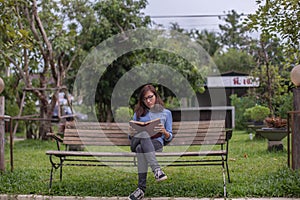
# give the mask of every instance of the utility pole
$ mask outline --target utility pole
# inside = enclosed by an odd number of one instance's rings
[[[0,96],[0,172],[4,172],[5,170],[5,161],[4,157],[5,151],[4,153],[5,145],[5,121],[4,123],[5,117],[4,119],[5,110],[4,112],[5,106],[5,101],[4,96]],[[4,89],[4,83],[1,77],[0,80],[0,95]]]

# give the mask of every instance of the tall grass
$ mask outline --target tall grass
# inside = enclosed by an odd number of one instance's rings
[[[52,190],[48,189],[50,169],[51,167],[48,156],[44,153],[48,150],[57,148],[55,142],[49,141],[26,140],[15,142],[14,148],[14,171],[10,173],[9,156],[9,148],[7,143],[5,154],[6,152],[6,172],[0,175],[0,194],[27,194],[81,196],[126,196],[136,188],[137,182],[137,174],[106,167],[64,167],[63,172],[63,181],[59,182],[59,174],[56,170]],[[284,151],[274,152],[267,151],[267,140],[249,140],[248,134],[242,131],[235,131],[230,142],[229,153],[229,166],[232,183],[227,184],[227,189],[228,197],[300,197],[300,176],[299,171],[292,171],[287,166],[287,160],[286,139],[284,139]],[[151,197],[223,197],[223,191],[222,170],[220,166],[201,166],[197,167],[166,167],[164,170],[168,176],[168,180],[160,183],[156,183],[152,174],[148,173],[148,178],[146,196]]]

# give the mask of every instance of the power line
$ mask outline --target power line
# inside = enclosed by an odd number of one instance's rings
[[[210,17],[225,17],[228,15],[226,14],[197,14],[195,15],[159,15],[149,16],[152,18],[195,18]],[[246,16],[250,14],[248,14],[239,14],[242,16]]]

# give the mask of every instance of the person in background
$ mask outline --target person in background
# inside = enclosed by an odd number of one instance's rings
[[[164,144],[171,141],[173,137],[172,132],[172,115],[169,110],[164,108],[163,102],[153,85],[144,85],[141,90],[138,98],[138,102],[135,109],[133,120],[144,122],[152,120],[160,117],[160,124],[154,130],[158,133],[151,137],[150,138],[147,132],[136,133],[134,137],[129,137],[131,140],[131,150],[137,153],[138,169],[138,188],[127,198],[130,200],[138,200],[143,199],[146,189],[146,184],[148,169],[149,165],[157,182],[162,181],[167,179],[166,174],[162,170],[157,160],[155,155],[155,151],[162,152]]]

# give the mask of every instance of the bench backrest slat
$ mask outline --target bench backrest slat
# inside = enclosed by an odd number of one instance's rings
[[[69,145],[74,145],[111,146],[115,145],[122,146],[127,146],[131,144],[128,138],[127,131],[129,127],[128,123],[108,123],[86,122],[80,122],[75,124],[68,122],[65,127],[64,136],[64,144]],[[207,144],[211,145],[216,144],[224,144],[226,139],[225,124],[225,120],[220,120],[216,121],[197,121],[173,122],[173,130],[174,138],[169,145],[202,145]]]

